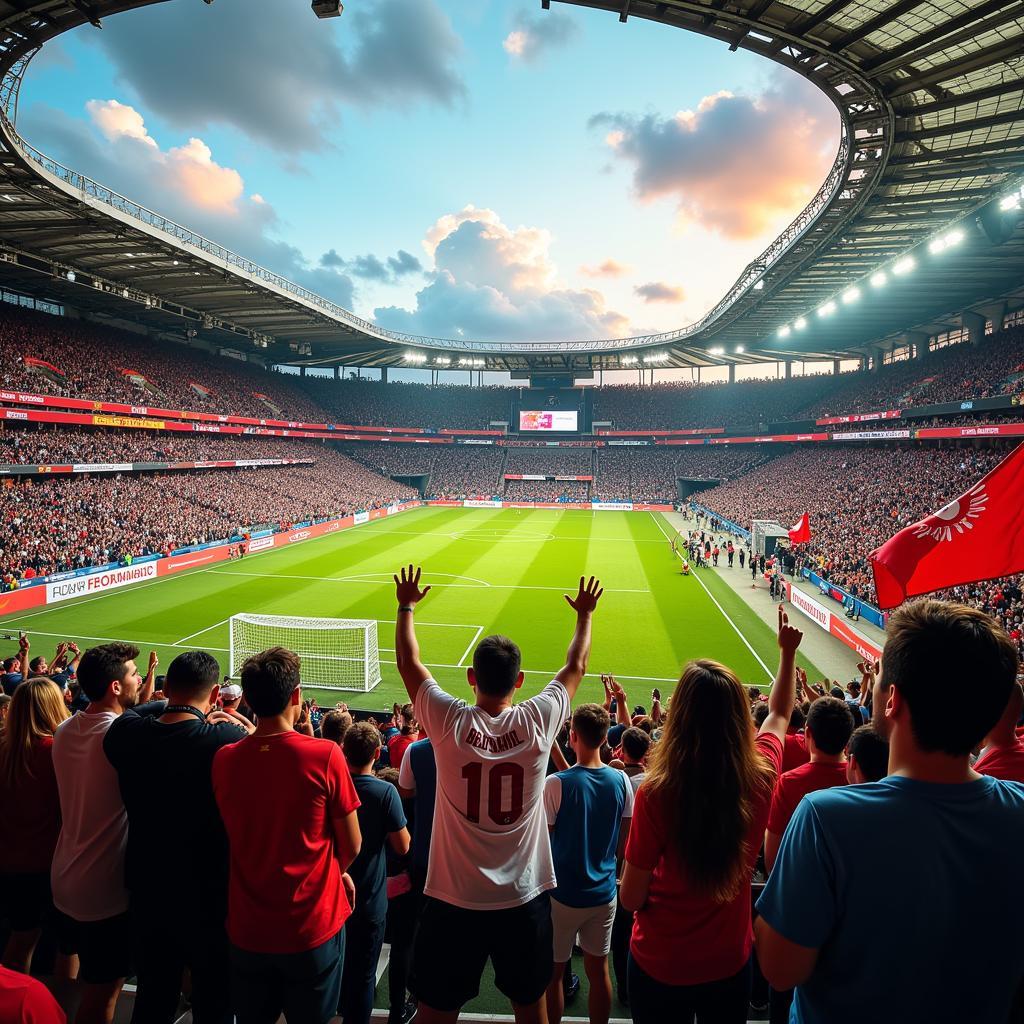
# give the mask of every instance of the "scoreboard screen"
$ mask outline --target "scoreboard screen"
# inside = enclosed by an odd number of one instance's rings
[[[578,428],[578,410],[560,410],[526,411],[521,410],[519,414],[519,428],[521,432],[576,432]]]

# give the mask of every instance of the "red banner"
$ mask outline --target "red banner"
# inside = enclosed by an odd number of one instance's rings
[[[46,587],[42,585],[35,585],[22,590],[0,593],[0,616],[4,616],[30,608],[46,604]]]
[[[920,439],[953,438],[973,438],[1019,436],[1024,435],[1024,422],[978,426],[971,426],[940,428],[923,428],[914,432],[916,437]]]
[[[888,410],[859,414],[852,414],[821,418],[815,420],[815,424],[819,426],[873,421],[877,420],[896,419],[902,416],[901,410]]]
[[[596,433],[600,436],[631,437],[676,436],[685,436],[723,434],[726,428],[722,427],[715,427],[711,428],[681,429],[680,430],[668,429],[662,430],[658,429],[638,430],[600,430]]]

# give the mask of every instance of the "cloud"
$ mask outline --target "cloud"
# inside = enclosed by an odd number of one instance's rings
[[[662,282],[650,282],[634,288],[634,293],[648,303],[680,303],[685,300],[686,294],[683,288]]]
[[[595,278],[621,278],[630,272],[631,268],[612,259],[607,259],[599,265],[581,265],[579,269],[584,276]]]
[[[510,56],[525,63],[535,63],[547,52],[566,46],[579,35],[579,24],[564,12],[547,12],[532,17],[525,11],[520,10],[513,19],[514,28],[503,41],[503,47]]]
[[[197,132],[214,125],[231,125],[256,141],[277,147],[285,156],[328,148],[327,130],[337,123],[345,106],[405,108],[418,101],[450,107],[465,100],[467,91],[456,67],[463,45],[435,0],[366,0],[346,11],[340,22],[320,22],[309,13],[307,4],[220,0],[214,5],[164,5],[107,19],[95,39],[112,62],[119,81],[133,91],[145,108],[179,130]]]
[[[355,293],[353,279],[329,259],[312,264],[299,249],[277,238],[283,227],[272,204],[260,195],[245,195],[243,178],[236,170],[218,164],[208,146],[198,137],[191,138],[183,145],[165,149],[149,134],[143,118],[132,106],[113,100],[91,100],[86,106],[91,121],[81,121],[40,103],[23,110],[19,128],[45,151],[59,155],[65,162],[120,192],[201,233],[232,250],[350,309]]]
[[[383,260],[372,254],[357,256],[347,262],[332,248],[321,256],[319,262],[321,266],[347,270],[352,276],[383,283],[395,283],[400,279],[413,273],[422,272],[422,263],[416,257],[404,250],[399,250],[395,256],[390,256]]]
[[[416,294],[416,307],[410,310],[392,306],[375,309],[376,322],[388,328],[433,336],[462,336],[484,340],[546,340],[572,338],[587,339],[627,336],[631,331],[628,318],[609,308],[603,295],[594,289],[573,290],[560,284],[549,253],[550,233],[535,227],[508,228],[495,211],[468,206],[460,211],[442,216],[426,233],[423,245],[434,261],[429,283]]]
[[[397,278],[401,277],[414,273],[422,272],[423,268],[421,261],[412,254],[400,249],[395,257],[388,257],[387,263],[393,275]]]
[[[606,131],[604,140],[617,159],[633,167],[633,188],[640,201],[675,200],[681,221],[694,223],[733,239],[752,238],[792,218],[813,196],[826,176],[834,158],[838,139],[838,113],[817,89],[794,76],[775,76],[771,87],[757,97],[719,92],[704,98],[695,111],[684,110],[667,119],[654,114],[600,113],[590,119],[590,126]]]

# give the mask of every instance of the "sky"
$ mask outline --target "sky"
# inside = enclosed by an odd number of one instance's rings
[[[829,171],[839,142],[839,115],[814,87],[768,61],[690,33],[592,10],[514,0],[347,0],[342,18],[318,21],[305,0],[176,0],[106,19],[102,31],[88,25],[46,46],[30,68],[21,94],[18,127],[24,137],[52,157],[385,327],[431,336],[503,340],[597,339],[674,329],[699,319],[813,196]]]

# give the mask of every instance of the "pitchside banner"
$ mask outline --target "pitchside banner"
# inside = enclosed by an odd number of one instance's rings
[[[862,658],[877,660],[881,655],[881,650],[858,632],[842,618],[794,586],[786,580],[787,596],[794,607],[817,624],[822,629],[838,639]]]
[[[46,603],[50,604],[105,591],[156,578],[158,574],[157,562],[147,562],[136,565],[126,566],[89,575],[46,584]]]

